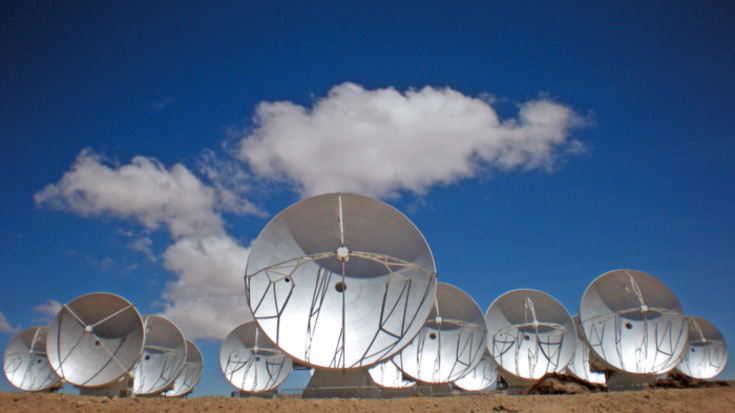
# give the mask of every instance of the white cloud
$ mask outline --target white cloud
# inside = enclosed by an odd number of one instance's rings
[[[204,184],[183,165],[177,164],[168,170],[155,159],[137,156],[132,159],[130,164],[119,166],[110,165],[106,160],[89,150],[85,150],[80,153],[70,171],[65,173],[57,184],[48,185],[40,192],[33,196],[37,204],[68,210],[83,216],[97,216],[105,214],[117,217],[136,219],[148,229],[156,229],[162,224],[166,225],[174,238],[206,234],[223,234],[223,221],[216,209],[232,209],[227,205],[216,204],[217,190]]]
[[[368,90],[349,82],[332,88],[327,97],[316,101],[311,110],[289,102],[261,103],[256,110],[253,128],[242,135],[237,154],[259,176],[293,183],[304,197],[335,191],[355,192],[382,198],[394,196],[401,190],[422,194],[433,185],[450,183],[477,175],[482,168],[493,167],[503,170],[543,168],[551,169],[560,152],[566,149],[579,150],[579,143],[569,138],[570,129],[579,124],[580,119],[570,108],[543,98],[520,105],[518,119],[502,120],[487,99],[471,98],[449,88],[437,89],[430,87],[401,93],[392,88]]]
[[[129,248],[135,251],[142,252],[150,261],[155,262],[156,258],[153,253],[151,248],[152,244],[152,240],[148,237],[141,237],[136,239],[133,243],[129,245]]]
[[[13,327],[10,324],[6,319],[2,312],[0,312],[0,333],[12,334],[16,334],[21,331],[20,325]]]
[[[188,338],[223,338],[239,324],[252,320],[252,316],[247,308],[244,285],[244,277],[249,251],[241,246],[233,239],[227,236],[211,236],[202,239],[186,238],[179,240],[162,255],[165,269],[178,274],[177,283],[170,283],[164,296],[171,304],[165,305],[164,313],[173,320],[185,331],[189,331]]]
[[[188,338],[222,339],[236,326],[251,319],[246,303],[243,278],[249,250],[242,247],[226,234],[220,211],[239,213],[260,213],[243,196],[245,190],[229,188],[223,177],[210,175],[213,186],[205,184],[182,165],[178,164],[168,169],[156,160],[137,156],[127,165],[116,165],[85,149],[79,156],[69,172],[65,173],[59,182],[48,186],[34,196],[38,206],[48,206],[86,216],[107,215],[138,220],[145,228],[154,229],[164,225],[175,242],[162,254],[164,267],[178,276],[176,281],[168,283],[162,295],[165,314],[180,327]],[[152,257],[150,238],[141,237],[130,246]],[[220,165],[210,159],[209,167],[215,172],[222,169]]]
[[[61,311],[62,305],[54,299],[48,300],[44,303],[33,307],[32,312],[37,314],[41,314],[41,316],[34,319],[33,322],[43,323],[47,324],[51,322],[54,317]]]

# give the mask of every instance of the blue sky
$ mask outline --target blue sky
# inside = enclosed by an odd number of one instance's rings
[[[377,195],[408,215],[424,234],[435,255],[440,280],[467,290],[484,311],[496,297],[515,288],[535,288],[558,298],[573,315],[589,282],[603,273],[620,268],[634,268],[657,276],[677,294],[687,314],[702,316],[717,325],[730,343],[735,343],[735,214],[735,115],[735,30],[735,6],[728,2],[506,2],[282,2],[189,2],[63,3],[7,1],[0,6],[0,187],[2,195],[0,262],[3,289],[0,311],[6,321],[0,347],[8,346],[13,329],[48,323],[49,299],[62,304],[88,292],[113,291],[135,303],[142,314],[165,312],[183,318],[200,292],[236,307],[241,297],[222,291],[241,284],[241,275],[223,281],[223,274],[244,266],[248,246],[273,215],[307,195],[332,187]],[[363,104],[391,102],[421,115],[422,99],[471,105],[485,114],[467,118],[487,122],[495,113],[501,125],[451,132],[438,116],[402,123],[398,129],[371,122]],[[219,330],[204,319],[182,326],[203,350],[207,369],[195,395],[230,393],[217,364]],[[358,120],[377,127],[375,135],[361,134],[329,110],[330,106],[353,108]],[[522,122],[522,112],[535,102],[548,104],[539,116],[555,118],[557,126]],[[134,180],[142,175],[180,190],[145,192]],[[275,147],[296,148],[301,143],[327,150],[283,153]],[[123,182],[119,193],[96,199],[94,193]],[[532,158],[505,158],[492,151],[501,148]],[[422,125],[437,120],[442,124],[423,135]],[[264,143],[252,151],[242,150],[244,141]],[[303,384],[303,373],[288,380],[286,386]],[[281,110],[269,118],[260,111],[264,106]],[[735,362],[721,376],[735,379]],[[86,199],[74,199],[74,188],[83,188]],[[230,323],[242,316],[236,308],[227,317]],[[450,156],[445,143],[464,151]],[[209,307],[211,318],[228,308]],[[141,201],[132,206],[123,201],[129,195]],[[377,160],[366,155],[373,149],[383,155]],[[2,376],[0,390],[13,389]],[[536,142],[532,149],[518,142]]]

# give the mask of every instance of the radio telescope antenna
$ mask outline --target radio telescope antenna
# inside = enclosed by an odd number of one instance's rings
[[[182,397],[193,392],[195,387],[201,379],[204,367],[201,353],[196,345],[189,340],[186,340],[186,361],[183,370],[174,382],[173,386],[168,390],[163,392],[162,395],[169,398],[178,397]]]
[[[575,351],[571,362],[568,364],[566,369],[568,373],[580,379],[590,383],[603,384],[603,386],[606,382],[604,374],[597,372],[592,372],[590,367],[589,352],[589,348],[585,341],[584,336],[580,322],[579,315],[572,316],[574,322],[577,339]]]
[[[294,204],[272,219],[253,243],[245,274],[246,293],[255,319],[262,330],[279,348],[305,366],[340,370],[366,367],[388,360],[410,342],[421,328],[433,305],[436,287],[435,262],[428,245],[419,231],[403,214],[387,204],[365,196],[343,193],[316,196]]]
[[[186,344],[184,336],[175,324],[163,317],[152,315],[142,317],[145,330],[145,342],[142,356],[135,369],[134,376],[134,394],[140,396],[158,394],[170,387],[183,370],[186,359]]]
[[[482,311],[472,298],[457,287],[443,283],[438,283],[437,287],[435,307],[429,316],[420,332],[409,345],[404,348],[393,360],[401,371],[411,378],[424,383],[439,384],[452,382],[474,369],[480,362],[486,346],[486,337],[487,331]]]
[[[5,351],[3,359],[4,371],[7,379],[12,385],[20,390],[34,392],[44,391],[62,387],[64,383],[49,365],[46,354],[46,345],[47,327],[31,327],[21,332],[12,339]]]
[[[497,366],[488,350],[485,348],[481,361],[473,370],[453,382],[453,386],[468,392],[472,392],[485,390],[496,383],[498,375],[498,371]]]
[[[728,356],[727,345],[724,337],[717,327],[707,320],[700,317],[692,316],[687,316],[688,333],[688,342],[687,347],[682,354],[682,360],[676,368],[681,373],[694,378],[701,379],[710,379],[720,374],[726,365]]]
[[[520,392],[547,373],[554,372],[562,372],[572,358],[576,343],[574,324],[571,317],[562,304],[548,294],[536,290],[524,289],[505,293],[493,302],[485,314],[485,319],[488,329],[488,349],[509,386],[509,392]]]
[[[378,386],[389,389],[406,389],[416,387],[416,382],[405,378],[403,372],[390,360],[383,362],[375,365],[368,370],[371,377]]]
[[[580,306],[580,319],[585,338],[591,350],[612,373],[608,380],[608,386],[611,390],[643,388],[657,376],[673,369],[679,361],[687,342],[687,330],[683,309],[673,292],[655,277],[640,271],[623,269],[609,272],[598,277],[586,290]]]
[[[276,389],[289,375],[293,367],[292,359],[281,351],[268,337],[261,333],[255,321],[250,321],[239,326],[228,335],[222,345],[220,353],[220,367],[227,380],[234,386],[240,390],[248,392],[262,392]]]
[[[124,383],[129,377],[129,373],[141,356],[144,340],[143,324],[139,314],[133,305],[121,297],[107,293],[92,293],[77,298],[64,306],[50,324],[46,342],[46,350],[49,363],[56,373],[66,381],[80,388],[83,394],[98,394],[85,392],[86,388],[109,388],[117,385],[125,387]],[[116,392],[122,388],[115,387],[112,391]]]

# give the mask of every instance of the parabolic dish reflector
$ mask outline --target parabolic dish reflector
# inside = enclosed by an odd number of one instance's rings
[[[572,360],[567,366],[568,372],[579,379],[584,380],[590,383],[605,384],[606,380],[604,374],[591,372],[589,360],[589,348],[585,342],[581,325],[579,320],[579,315],[574,315],[573,319],[575,326],[576,334],[577,338],[576,343],[576,348]]]
[[[143,353],[135,369],[134,376],[134,395],[150,395],[159,393],[170,386],[183,370],[186,359],[186,344],[184,336],[175,324],[160,316],[148,315],[142,317],[145,330],[145,337]]]
[[[404,378],[403,372],[390,360],[383,362],[375,365],[368,369],[370,376],[377,385],[384,388],[397,389],[402,389],[414,387],[417,382]]]
[[[453,382],[453,386],[466,391],[481,391],[486,389],[496,383],[498,375],[498,371],[497,366],[492,357],[486,348],[483,356],[479,364],[471,371]]]
[[[184,396],[192,392],[200,380],[202,376],[204,366],[201,353],[195,344],[189,340],[186,340],[186,361],[183,370],[174,382],[173,386],[168,390],[162,393],[166,397],[179,397]]]
[[[387,360],[404,346],[418,333],[432,308],[436,289],[436,277],[434,260],[428,245],[419,231],[410,220],[393,207],[372,198],[351,194],[326,194],[303,200],[289,207],[271,220],[252,245],[245,276],[246,292],[252,312],[261,329],[283,350],[301,363],[311,367],[334,368],[352,368],[370,365]]]
[[[119,296],[107,293],[92,293],[77,298],[63,306],[49,326],[46,347],[49,363],[59,376],[71,384],[82,387],[103,387],[116,381],[130,372],[140,358],[144,341],[143,323],[138,312],[132,304]]]
[[[592,351],[607,365],[614,370],[630,373],[652,375],[663,374],[674,368],[679,361],[687,342],[687,328],[683,309],[678,299],[670,289],[655,277],[640,271],[632,270],[617,270],[601,275],[586,290],[580,306],[580,318],[585,337]]]
[[[409,377],[422,382],[435,384],[452,382],[475,368],[480,361],[485,350],[487,330],[481,309],[470,296],[458,288],[444,283],[437,283],[436,304],[418,335],[392,361]]]
[[[7,380],[15,387],[24,391],[44,391],[61,385],[61,379],[49,364],[46,355],[46,345],[47,327],[32,327],[22,331],[12,339],[5,351],[3,359],[4,370]]]
[[[261,392],[277,388],[289,375],[293,368],[292,359],[277,347],[259,328],[255,320],[239,326],[228,335],[222,345],[220,353],[220,368],[229,382],[238,389],[248,392]]]
[[[688,376],[699,379],[710,379],[715,377],[724,369],[728,355],[726,342],[719,329],[710,322],[700,317],[692,316],[686,317],[688,326],[688,344],[683,353],[682,360],[675,369]]]
[[[485,319],[488,329],[488,349],[496,363],[503,372],[524,380],[535,380],[550,372],[562,372],[572,358],[576,344],[575,328],[571,317],[562,304],[548,294],[535,290],[523,289],[508,292],[495,300],[486,312]]]

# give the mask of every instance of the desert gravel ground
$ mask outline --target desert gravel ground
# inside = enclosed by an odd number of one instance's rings
[[[45,413],[68,412],[79,413],[134,412],[147,413],[252,412],[307,413],[318,412],[383,413],[404,412],[408,413],[453,412],[487,413],[500,412],[543,412],[547,413],[576,412],[639,412],[643,413],[716,412],[735,412],[735,387],[676,390],[665,389],[649,390],[640,392],[550,396],[522,396],[484,395],[444,398],[411,398],[387,400],[345,400],[333,399],[311,400],[289,399],[237,399],[225,397],[198,397],[186,399],[112,399],[60,394],[0,393],[0,413]]]

